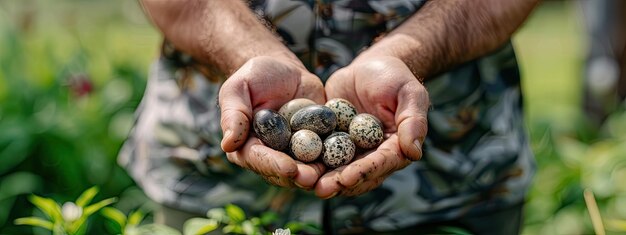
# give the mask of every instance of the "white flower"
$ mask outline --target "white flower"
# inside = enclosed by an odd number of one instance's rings
[[[80,218],[81,217],[83,212],[81,207],[77,206],[75,203],[71,202],[67,202],[63,204],[62,209],[62,216],[64,220],[68,222],[72,222]]]
[[[278,228],[280,229],[277,229],[271,234],[276,235],[291,235],[290,229],[289,228],[285,229]]]

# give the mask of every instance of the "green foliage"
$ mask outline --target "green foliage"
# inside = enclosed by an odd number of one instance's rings
[[[26,1],[0,1],[0,230],[0,234],[25,234],[24,227],[12,225],[11,221],[26,216],[34,208],[26,196],[32,193],[44,195],[57,201],[67,201],[91,185],[98,185],[104,197],[119,196],[124,210],[141,206],[145,198],[126,198],[127,192],[137,189],[132,181],[116,163],[116,156],[133,122],[133,112],[142,97],[148,65],[157,53],[157,34],[142,15],[137,2],[117,0],[103,2],[83,1],[58,1],[30,0]],[[103,234],[102,220],[98,220],[92,227],[87,228],[90,234]],[[89,201],[89,194],[76,203],[81,205]],[[122,13],[123,8],[130,12]]]
[[[115,224],[115,226],[111,228],[111,233],[115,234],[132,235],[165,234],[170,234],[175,235],[180,233],[176,230],[167,226],[158,224],[146,223],[142,224],[146,214],[139,210],[133,211],[127,216],[121,211],[113,207],[104,207],[100,212],[103,216],[111,222]]]
[[[44,228],[51,231],[56,235],[59,234],[76,235],[85,234],[88,219],[90,216],[104,207],[115,202],[116,198],[109,198],[93,204],[89,205],[92,199],[94,198],[98,191],[97,187],[93,187],[88,189],[77,199],[75,203],[67,202],[62,206],[53,200],[49,198],[40,197],[35,195],[31,195],[30,200],[37,208],[43,212],[47,219],[35,217],[29,217],[19,218],[15,220],[15,224],[20,225],[27,225]]]
[[[140,210],[133,211],[128,216],[118,209],[113,207],[107,207],[115,202],[116,198],[105,199],[93,204],[89,204],[98,192],[98,187],[93,187],[84,191],[75,202],[65,202],[63,206],[51,199],[34,195],[30,195],[30,200],[47,218],[31,216],[19,218],[14,221],[16,225],[25,225],[42,228],[50,231],[55,235],[81,235],[88,234],[86,229],[88,220],[94,213],[99,211],[104,218],[115,225],[109,232],[113,234],[132,235],[149,235],[156,234],[181,235],[179,231],[165,225],[150,223],[142,223],[146,215]],[[213,209],[206,213],[209,218],[191,218],[184,222],[183,235],[199,235],[208,233],[220,228],[224,234],[238,234],[255,235],[270,234],[270,229],[278,218],[275,213],[271,212],[264,213],[261,218],[255,217],[247,218],[245,212],[239,207],[233,204],[229,204],[222,208]],[[304,224],[296,222],[288,222],[287,229],[296,232],[305,232],[309,234],[321,234],[321,230],[313,224]]]
[[[626,140],[626,113],[622,104],[602,126],[595,126],[586,120],[586,114],[582,109],[583,69],[586,46],[583,38],[584,28],[579,25],[578,6],[567,1],[559,2],[544,1],[521,30],[516,35],[514,41],[522,70],[527,124],[537,165],[537,172],[527,200],[524,221],[524,234],[591,234],[595,233],[583,196],[584,189],[590,189],[596,196],[598,207],[608,233],[615,232],[610,230],[609,221],[626,218],[626,188],[622,182],[626,175],[626,149],[623,144]]]
[[[112,202],[104,200],[87,210],[90,203],[98,196],[95,188],[85,191],[74,203],[82,209],[83,214],[94,213],[82,222],[88,225],[71,229],[89,234],[180,234],[171,228],[150,223],[150,206],[140,209],[146,200],[123,170],[116,164],[116,156],[133,122],[133,113],[143,94],[149,64],[158,53],[159,35],[152,25],[147,22],[136,1],[114,0],[108,1],[29,0],[25,1],[0,1],[0,234],[31,234],[33,225],[60,234],[64,225],[54,222],[62,220],[62,206],[56,201],[69,201],[87,187],[98,185],[103,198],[118,197],[116,208],[103,206]],[[618,234],[626,232],[626,159],[626,112],[622,109],[610,116],[603,126],[596,128],[585,122],[580,102],[582,89],[581,72],[584,57],[583,30],[578,22],[576,5],[569,1],[545,1],[515,36],[514,43],[522,68],[527,124],[537,161],[538,171],[525,207],[524,234],[589,234],[594,232],[582,194],[588,188],[594,192],[607,232]],[[277,215],[269,212],[249,219],[234,206],[209,211],[206,218],[191,219],[185,226],[185,234],[201,233],[212,228],[215,221],[218,229],[241,233],[269,232],[276,228]],[[317,226],[294,222],[284,225],[294,233],[322,233]],[[76,85],[76,81],[92,84],[89,92]],[[48,197],[28,196],[33,193]]]
[[[207,212],[208,219],[200,218],[193,218],[187,221],[184,226],[185,231],[184,235],[193,234],[202,234],[207,231],[212,231],[221,227],[221,232],[225,234],[242,234],[251,235],[270,234],[274,231],[279,231],[276,224],[279,219],[277,214],[270,211],[262,213],[259,217],[247,217],[244,211],[238,206],[233,204],[229,204],[222,208],[218,208],[212,209]],[[322,231],[318,224],[300,222],[298,221],[291,221],[286,223],[283,228],[289,229],[289,233],[285,232],[287,234],[293,233],[298,234],[322,234]]]
[[[193,218],[188,220],[184,223],[184,229],[183,234],[186,235],[200,235],[213,231],[217,229],[219,225],[218,221],[214,219],[197,218]]]

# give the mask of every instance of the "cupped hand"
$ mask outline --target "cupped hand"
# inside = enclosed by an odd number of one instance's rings
[[[385,178],[394,172],[405,167],[413,161],[421,159],[422,154],[421,147],[427,132],[427,111],[430,104],[427,91],[403,61],[394,57],[380,56],[381,57],[358,58],[346,67],[339,70],[330,77],[325,86],[327,98],[343,98],[353,103],[359,112],[369,113],[379,118],[383,124],[386,138],[380,146],[375,149],[356,156],[354,161],[349,164],[330,171],[321,176],[315,187],[315,194],[321,198],[329,198],[336,195],[355,196],[368,192],[382,184]]]
[[[221,112],[221,126],[224,134],[221,146],[226,153],[229,161],[244,168],[251,170],[263,177],[268,182],[278,186],[287,187],[296,186],[310,190],[325,171],[323,164],[318,163],[306,164],[296,161],[286,154],[272,149],[266,146],[257,138],[250,135],[251,123],[256,111],[267,108],[277,110],[285,103],[296,98],[307,98],[322,104],[325,100],[323,85],[318,77],[308,72],[300,62],[289,59],[261,56],[250,59],[225,81],[219,92],[219,104]]]

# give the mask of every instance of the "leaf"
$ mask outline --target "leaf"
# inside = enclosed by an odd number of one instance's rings
[[[0,182],[0,201],[8,198],[23,194],[32,193],[41,187],[42,183],[40,177],[34,174],[27,172],[15,172],[3,177],[3,178]]]
[[[111,207],[104,207],[100,212],[103,216],[110,220],[115,222],[116,223],[123,229],[126,225],[127,218],[125,214],[119,210],[115,208]]]
[[[0,227],[4,225],[7,221],[7,220],[16,200],[16,198],[15,197],[11,197],[11,198],[0,200],[0,208],[4,208],[2,209],[0,209]]]
[[[130,215],[128,218],[127,224],[130,225],[138,225],[143,219],[145,215],[140,211],[138,210],[130,214]]]
[[[240,223],[245,220],[245,212],[239,207],[233,204],[227,204],[225,207],[226,215],[230,218],[232,222],[236,223]]]
[[[53,200],[48,198],[40,197],[36,195],[32,195],[28,198],[32,203],[51,219],[53,223],[57,221],[62,221],[61,209],[59,205]]]
[[[296,233],[301,231],[303,226],[302,225],[300,222],[288,222],[285,226],[285,228],[289,229],[293,232]]]
[[[217,220],[218,222],[222,223],[226,221],[226,213],[224,209],[222,208],[212,208],[214,209],[210,209],[207,213],[207,217],[213,219]]]
[[[261,224],[264,225],[268,225],[273,223],[277,221],[278,219],[279,218],[277,213],[273,212],[265,212],[261,215],[260,220]]]
[[[448,226],[444,226],[446,227],[442,227],[440,230],[446,234],[452,234],[465,235],[469,235],[473,234],[463,228]]]
[[[208,233],[212,231],[213,231],[219,227],[219,223],[215,220],[214,219],[196,218],[191,218],[184,223],[183,230],[183,234],[186,235],[199,235]]]
[[[28,127],[28,121],[13,120],[7,121],[6,119],[2,121],[8,124],[1,126],[0,130],[3,130],[3,134],[8,137],[7,142],[3,141],[0,148],[0,174],[10,173],[13,170],[29,156],[31,149],[33,140],[29,132],[31,132]]]
[[[85,208],[83,213],[83,217],[87,217],[101,209],[117,201],[117,199],[115,198],[107,198],[109,199],[105,199],[99,202],[86,207]]]
[[[223,233],[226,234],[236,233],[237,234],[243,234],[243,231],[240,225],[229,224],[231,225],[226,225],[222,230]]]
[[[133,235],[180,235],[181,233],[175,229],[172,228],[165,225],[159,224],[146,224],[148,225],[143,225],[138,227],[130,226],[128,228],[125,232],[124,234]]]
[[[85,207],[89,204],[99,191],[98,187],[96,186],[94,186],[86,190],[80,195],[76,201],[76,205],[77,205],[84,208]]]
[[[50,230],[51,232],[54,228],[54,224],[52,222],[36,217],[23,217],[25,218],[20,218],[16,219],[14,223],[17,225],[27,225],[44,228]]]
[[[261,220],[257,217],[252,217],[254,218],[251,218],[247,221],[249,221],[255,226],[260,227],[264,225],[261,224]]]
[[[243,233],[247,234],[248,235],[253,235],[255,234],[257,230],[255,226],[253,225],[251,221],[247,220],[242,222],[242,229]]]
[[[291,230],[291,232],[296,233],[300,233],[303,231],[307,233],[308,234],[323,234],[323,232],[319,225],[314,223],[309,223],[293,221],[286,224],[285,227]]]

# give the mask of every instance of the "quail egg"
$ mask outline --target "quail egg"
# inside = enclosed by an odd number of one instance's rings
[[[381,123],[375,116],[366,113],[362,113],[354,117],[349,126],[349,133],[350,137],[355,144],[359,147],[365,149],[369,149],[374,148],[381,144],[383,140],[383,131]]]
[[[280,151],[286,149],[289,145],[290,140],[291,136],[291,131],[287,120],[275,111],[270,109],[264,109],[257,112],[254,117],[253,128],[257,136],[264,144],[273,149]]]
[[[292,117],[290,121],[292,131],[297,131],[303,129],[311,130],[321,136],[324,136],[334,130],[337,124],[337,118],[334,112],[329,108],[325,106],[321,105],[312,105],[301,109],[295,113]]]
[[[323,144],[321,139],[315,132],[308,130],[304,129],[296,132],[292,135],[290,145],[290,149],[292,154],[294,158],[303,162],[311,162],[317,159],[321,153],[323,148]]]
[[[309,99],[303,98],[298,98],[285,103],[279,110],[279,114],[280,114],[288,121],[290,121],[294,113],[303,108],[312,105],[313,105],[317,104],[313,101]]]
[[[339,98],[335,98],[326,102],[325,106],[326,106],[333,110],[337,117],[337,130],[345,132],[348,132],[350,123],[352,121],[353,117],[357,115],[357,111],[354,105],[353,105],[348,101],[344,99]]]
[[[334,168],[348,164],[354,157],[356,149],[355,145],[350,138],[348,134],[343,134],[335,133],[330,136],[324,141],[324,149],[322,157],[322,160],[325,165],[331,168]]]

